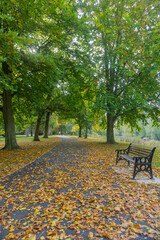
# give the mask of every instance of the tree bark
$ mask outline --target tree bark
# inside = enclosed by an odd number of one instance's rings
[[[17,143],[16,136],[15,127],[15,123],[13,114],[12,105],[12,94],[10,90],[5,90],[4,88],[3,93],[3,114],[5,129],[5,145],[3,149],[11,150],[12,149],[16,149],[20,148]]]
[[[114,134],[114,119],[112,115],[111,114],[107,114],[107,144],[114,144],[115,143]]]
[[[27,128],[25,132],[27,138],[28,136],[29,138],[29,128]]]
[[[82,128],[80,124],[79,126],[79,137],[83,136],[82,135]]]
[[[41,120],[44,113],[44,112],[38,116],[35,130],[34,139],[33,141],[40,141],[39,136],[39,132]]]
[[[85,137],[86,139],[88,136],[88,126],[86,126]]]
[[[31,128],[30,133],[31,131],[31,136],[33,136],[33,134],[32,125]]]
[[[50,114],[50,112],[47,112],[46,115],[45,127],[44,138],[48,138],[49,122]]]

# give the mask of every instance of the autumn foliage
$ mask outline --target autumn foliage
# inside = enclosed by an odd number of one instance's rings
[[[42,240],[47,239],[68,239],[86,240],[111,239],[115,240],[126,239],[158,239],[160,235],[158,229],[159,222],[158,217],[159,208],[158,189],[158,185],[140,183],[135,180],[132,180],[130,175],[123,175],[119,174],[114,171],[115,163],[115,149],[120,145],[107,145],[101,142],[86,140],[76,141],[78,140],[64,138],[62,141],[54,139],[47,141],[50,149],[52,144],[56,146],[39,160],[27,167],[26,171],[11,180],[9,177],[1,179],[0,185],[1,191],[1,196],[0,200],[1,208],[1,218],[3,233],[5,233],[5,239],[28,239],[33,240],[38,239]],[[37,152],[42,155],[47,146],[46,142],[42,142],[40,147],[28,145],[28,153],[32,151],[31,158],[38,158],[34,153],[37,147]],[[19,153],[19,160],[16,158],[17,163],[25,159],[23,152],[25,150],[18,150],[7,152],[7,158],[11,163],[11,155]],[[159,170],[154,168],[154,172],[158,176]],[[125,164],[120,164],[119,168],[125,167]]]
[[[0,173],[1,177],[10,174],[24,166],[29,163],[30,163],[42,155],[47,152],[59,143],[60,139],[51,137],[53,138],[45,139],[42,138],[41,141],[35,142],[34,142],[31,140],[30,139],[25,141],[19,140],[18,143],[21,148],[20,149],[8,150],[0,151]],[[3,145],[3,142],[0,142],[0,146],[2,149]]]

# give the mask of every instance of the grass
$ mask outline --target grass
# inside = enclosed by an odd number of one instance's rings
[[[29,142],[33,141],[33,137],[20,136],[16,136],[16,137],[18,143],[21,142],[25,142],[23,141],[28,142]],[[5,140],[5,138],[4,137],[0,137],[0,147],[3,146],[4,146]]]
[[[50,135],[48,139],[43,138],[43,136],[40,136],[40,141],[37,142],[33,141],[33,137],[19,136],[17,136],[17,142],[21,149],[17,149],[8,151],[9,150],[0,151],[0,170],[1,176],[7,175],[8,174],[33,161],[42,155],[47,152],[55,146],[60,142],[60,138],[55,137]],[[116,157],[115,151],[116,149],[127,148],[129,144],[128,142],[120,142],[114,145],[103,144],[104,142],[105,144],[105,140],[101,138],[96,138],[90,137],[86,139],[82,138],[81,139],[81,140],[87,143],[87,142],[93,144],[97,149],[101,149],[102,143],[104,149],[106,149],[111,150],[109,151],[113,153],[113,162],[115,159],[115,155]],[[152,145],[150,142],[146,141],[140,141],[140,146],[144,146],[151,148],[154,146],[158,147],[157,148],[154,155],[153,160],[153,169],[154,167],[156,172],[157,170],[157,175],[159,175],[160,169],[160,142],[156,141],[155,146],[153,141],[152,140]],[[3,148],[5,140],[5,138],[0,138],[0,148]]]
[[[25,136],[20,135],[22,136],[16,136],[17,143],[19,144],[27,142],[28,143],[29,142],[33,142],[33,138],[35,137],[31,136],[27,137],[24,135]],[[5,138],[4,137],[0,137],[0,148],[4,146],[5,142]],[[43,136],[39,136],[40,140],[41,141],[45,141],[45,138],[44,140]],[[48,140],[49,139],[50,139],[54,136],[49,136]]]

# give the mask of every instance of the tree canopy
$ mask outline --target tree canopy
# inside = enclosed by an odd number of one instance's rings
[[[32,112],[39,117],[44,113],[57,111],[68,118],[75,118],[79,124],[85,126],[94,121],[97,117],[103,121],[107,131],[107,143],[114,143],[114,127],[123,123],[128,123],[132,126],[138,126],[138,121],[151,117],[157,124],[160,109],[159,104],[160,87],[159,74],[159,61],[157,57],[159,49],[159,8],[157,0],[107,1],[109,0],[50,1],[38,0],[40,1],[3,0],[1,5],[0,28],[0,59],[1,63],[0,70],[0,81],[1,107],[5,128],[5,148],[10,149],[19,147],[16,142],[14,116],[16,112],[25,116]]]

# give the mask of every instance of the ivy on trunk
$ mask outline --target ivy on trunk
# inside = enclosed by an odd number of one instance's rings
[[[20,148],[17,143],[16,138],[15,127],[15,123],[13,114],[12,105],[12,94],[10,90],[5,90],[4,88],[3,93],[3,114],[5,129],[5,144],[4,149],[6,149],[8,150]]]
[[[20,148],[17,143],[16,136],[15,128],[15,124],[13,112],[12,107],[12,97],[13,97],[11,89],[3,88],[3,95],[2,93],[3,99],[3,116],[5,128],[5,144],[4,149],[6,149],[8,150]],[[3,73],[10,77],[11,73],[11,69],[10,71],[9,66],[6,62],[2,62],[2,67]]]

